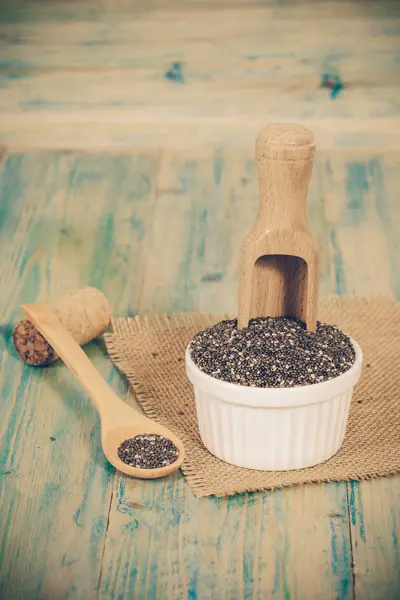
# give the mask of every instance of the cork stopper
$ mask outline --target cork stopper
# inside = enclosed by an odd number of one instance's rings
[[[112,313],[107,299],[100,290],[90,287],[85,287],[60,297],[54,301],[47,303],[49,307],[81,347],[106,331],[110,324]],[[13,342],[16,350],[25,363],[36,366],[46,366],[58,358],[57,354],[33,324],[26,319],[17,324],[13,332]]]
[[[22,360],[28,364],[36,366],[46,366],[55,360],[57,356],[54,350],[32,323],[27,320],[23,320],[17,324],[13,332],[13,342],[16,349]]]

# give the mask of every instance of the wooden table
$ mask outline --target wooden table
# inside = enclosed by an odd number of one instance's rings
[[[2,3],[0,31],[0,142],[4,148],[0,178],[0,312],[0,597],[5,600],[57,599],[205,599],[392,600],[400,597],[399,533],[400,477],[359,482],[307,486],[222,499],[196,499],[181,475],[154,482],[132,481],[116,473],[103,458],[99,440],[99,423],[93,407],[62,363],[43,370],[24,366],[12,348],[11,334],[21,303],[51,297],[88,283],[104,290],[118,315],[195,310],[236,311],[237,249],[253,218],[258,203],[252,144],[259,129],[269,121],[292,120],[307,124],[317,136],[318,151],[309,198],[311,223],[321,245],[320,293],[393,293],[400,298],[399,119],[399,6],[397,2],[234,0],[148,0],[23,1]],[[117,392],[127,395],[126,381],[111,365],[100,340],[86,350]]]

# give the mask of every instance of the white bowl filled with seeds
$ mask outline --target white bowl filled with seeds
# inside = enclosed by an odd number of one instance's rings
[[[353,390],[361,374],[362,352],[358,344],[336,327],[318,322],[315,332],[307,330],[302,322],[287,317],[251,319],[247,328],[238,329],[237,320],[225,320],[195,335],[186,351],[186,368],[188,377],[194,387],[199,429],[203,443],[212,454],[231,464],[256,470],[287,470],[304,468],[326,461],[339,450],[344,438]]]
[[[259,207],[256,219],[241,246],[239,272],[238,320],[223,320],[194,336],[186,352],[186,368],[188,377],[194,387],[200,435],[205,446],[218,458],[238,466],[262,470],[286,470],[306,468],[329,459],[339,450],[345,435],[353,389],[362,373],[362,351],[358,344],[336,327],[317,321],[318,275],[318,248],[308,224],[306,201],[316,143],[311,132],[302,125],[276,123],[264,127],[257,137],[255,152],[259,184]]]

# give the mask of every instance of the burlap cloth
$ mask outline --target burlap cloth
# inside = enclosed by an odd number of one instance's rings
[[[345,440],[339,452],[325,463],[306,469],[282,472],[262,472],[232,466],[214,457],[203,447],[198,430],[193,390],[185,374],[184,356],[186,347],[195,333],[226,317],[222,315],[189,314],[113,319],[113,332],[105,335],[106,344],[113,362],[127,376],[146,415],[167,426],[181,438],[185,446],[187,457],[181,470],[197,496],[217,495],[222,496],[248,491],[268,490],[300,484],[325,481],[358,480],[390,475],[400,472],[400,304],[390,297],[370,298],[335,297],[321,298],[318,314],[318,319],[338,326],[358,341],[364,353],[363,373],[354,395]]]

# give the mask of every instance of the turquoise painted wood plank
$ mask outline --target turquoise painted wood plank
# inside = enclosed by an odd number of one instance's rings
[[[102,61],[113,73],[107,80],[126,101],[133,98],[119,82],[132,66],[139,85],[145,84],[142,101],[152,109],[147,113],[116,106],[36,106],[32,113],[3,113],[0,142],[22,147],[99,148],[141,146],[183,148],[186,154],[150,152],[109,158],[62,154],[18,158],[21,162],[8,180],[6,195],[14,199],[15,209],[0,207],[4,232],[0,278],[7,283],[0,292],[4,323],[13,319],[20,301],[53,294],[80,283],[104,284],[118,314],[174,309],[235,310],[235,240],[241,238],[255,208],[256,187],[251,154],[255,136],[267,115],[298,118],[315,130],[319,148],[341,148],[340,153],[320,153],[314,172],[310,197],[311,219],[322,248],[321,291],[368,293],[393,290],[399,297],[397,181],[399,153],[383,157],[370,149],[398,150],[398,117],[396,72],[399,5],[395,2],[255,2],[179,2],[160,12],[158,4],[128,0],[117,3],[15,3],[1,14],[8,26],[0,26],[2,62],[0,100],[13,101],[27,81],[40,89],[52,75],[48,68],[97,68]],[[350,518],[345,515],[345,485],[289,490],[275,496],[245,497],[228,501],[196,501],[178,477],[159,490],[144,484],[121,489],[116,481],[100,587],[102,598],[129,591],[155,590],[166,597],[215,597],[232,582],[231,597],[346,597],[398,597],[398,478],[347,486]],[[3,405],[1,428],[13,431],[4,443],[6,462],[0,481],[0,503],[5,545],[12,540],[0,565],[1,594],[13,588],[23,598],[33,581],[37,589],[53,598],[55,589],[82,599],[96,592],[104,530],[104,516],[112,485],[110,473],[102,471],[98,445],[88,455],[83,443],[85,427],[91,427],[90,444],[94,444],[96,427],[91,410],[61,367],[34,378],[2,352],[0,359]],[[74,412],[85,417],[77,435],[74,460],[84,479],[58,481],[51,472],[57,442]],[[35,528],[28,548],[44,548],[41,560],[25,561],[17,578],[25,521],[16,522],[15,511],[35,516],[51,541],[45,546]],[[316,89],[321,66],[344,75],[352,85],[332,100],[329,89]],[[164,56],[166,66],[180,60],[189,91],[167,78],[158,67]],[[209,9],[220,10],[218,21],[228,23],[223,35],[211,24],[206,28],[207,42],[196,38],[209,21]],[[158,32],[159,44],[129,44],[130,33]],[[152,553],[160,533],[171,561],[157,566]],[[108,90],[89,77],[87,98],[109,100]],[[107,372],[107,363],[97,346],[92,350],[95,361]],[[44,448],[45,460],[36,467],[46,434],[57,440]],[[83,529],[69,525],[78,508],[82,510]],[[70,389],[63,412],[59,412],[61,390]],[[349,526],[353,543],[354,583],[351,572]],[[296,46],[295,57],[281,53],[282,46]],[[70,88],[85,77],[70,71]],[[46,406],[46,420],[37,424],[35,414]],[[213,153],[211,146],[246,149]],[[282,70],[274,81],[269,73],[277,63]],[[138,517],[147,508],[156,510],[148,520]],[[26,440],[26,455],[20,456],[18,440]],[[153,96],[163,97],[164,106],[152,106]],[[270,43],[266,57],[262,22]],[[194,567],[200,556],[209,570]],[[222,104],[232,107],[233,113],[218,112]],[[47,398],[62,383],[50,407]],[[117,389],[125,390],[122,380],[114,374]],[[6,329],[2,351],[8,345],[10,330]],[[226,93],[235,95],[235,102],[225,103]],[[80,555],[70,557],[78,540]],[[143,22],[136,31],[131,16]],[[96,47],[98,40],[117,43]],[[207,111],[200,115],[198,97]],[[191,93],[206,85],[202,96]],[[209,150],[187,151],[196,145]],[[27,64],[39,71],[26,73]],[[217,571],[221,555],[224,571]],[[317,566],[309,577],[309,563]],[[263,104],[265,93],[273,99]]]
[[[338,286],[344,285],[356,293],[362,293],[370,289],[378,293],[389,291],[400,298],[399,278],[400,262],[398,249],[400,236],[400,216],[397,189],[400,155],[396,154],[380,157],[372,156],[367,160],[356,157],[347,163],[342,183],[347,197],[347,205],[341,216],[342,227],[338,234],[337,270],[342,273]],[[354,568],[355,590],[358,598],[367,599],[384,598],[388,600],[398,599],[400,592],[400,563],[398,541],[400,530],[400,477],[367,482],[352,482],[348,484],[349,506]]]
[[[206,522],[210,524],[202,538],[194,531],[185,541],[185,555],[193,549],[192,559],[183,566],[179,559],[181,519],[176,526],[172,520],[173,512],[142,517],[142,506],[152,506],[148,499],[148,488],[140,483],[116,493],[110,516],[110,536],[106,548],[102,594],[143,593],[151,578],[153,592],[167,598],[184,597],[194,580],[199,597],[220,597],[225,590],[228,597],[258,597],[284,597],[286,584],[291,593],[308,594],[315,592],[315,597],[353,597],[351,561],[355,564],[355,587],[360,590],[379,583],[381,576],[386,580],[381,584],[392,596],[397,590],[396,569],[397,549],[393,544],[396,522],[390,516],[398,510],[397,493],[399,477],[384,482],[392,491],[374,507],[375,515],[369,515],[371,527],[377,528],[378,515],[383,511],[386,526],[375,530],[382,542],[379,547],[354,544],[351,558],[346,485],[327,486],[328,494],[335,495],[334,505],[341,508],[331,512],[329,533],[316,527],[317,511],[329,510],[319,496],[310,510],[310,500],[305,501],[308,513],[299,524],[299,497],[295,500],[291,494],[315,494],[321,487],[284,491],[295,513],[279,532],[279,540],[286,539],[295,546],[304,539],[306,557],[311,548],[331,548],[326,564],[323,553],[314,579],[295,580],[295,573],[307,570],[297,563],[285,580],[270,567],[284,551],[277,541],[259,554],[264,560],[252,580],[244,579],[239,559],[232,557],[234,541],[228,535],[237,536],[243,512],[248,512],[250,521],[258,524],[265,516],[263,510],[249,508],[245,496],[234,500],[238,515],[230,517],[228,527],[225,515],[216,510],[212,500],[191,500],[179,478],[174,483],[179,498],[185,492],[185,511],[191,511],[191,502],[198,502],[202,507],[186,514],[186,521],[194,525],[198,511],[208,510]],[[197,163],[191,154],[162,153],[158,178],[158,202],[162,210],[155,208],[153,230],[149,243],[151,258],[147,265],[147,294],[139,301],[140,310],[167,311],[178,294],[191,310],[201,304],[202,310],[234,310],[235,258],[231,248],[249,224],[256,207],[256,184],[253,166],[244,153],[232,153],[199,156]],[[321,275],[323,291],[371,293],[391,291],[388,263],[391,250],[380,222],[375,197],[370,188],[379,184],[370,165],[381,164],[374,154],[363,163],[352,153],[345,155],[324,153],[318,157],[310,191],[310,213],[312,224],[322,247]],[[134,537],[122,551],[117,542],[118,532],[125,528],[125,513],[117,508],[121,493],[130,509],[129,518],[136,518]],[[167,533],[168,560],[165,567],[155,573],[155,565],[162,561],[157,552],[165,553],[165,543],[150,542],[151,529]],[[220,576],[209,568],[215,558],[209,548],[219,547],[218,560],[236,565],[233,569]],[[174,200],[175,231],[191,231],[191,245],[186,235],[175,237],[163,227]],[[142,559],[136,553],[133,539],[156,555],[153,559]],[[241,547],[243,564],[251,564],[254,570],[254,546],[251,550]],[[360,510],[361,502],[351,499],[350,518]],[[369,566],[374,560],[390,566],[373,572]],[[197,569],[199,550],[204,560],[204,568]],[[276,495],[267,494],[268,502],[275,507]],[[168,271],[173,298],[168,298]],[[233,230],[241,213],[243,217],[238,230]],[[235,513],[226,499],[228,514]],[[205,273],[203,267],[212,264],[212,270]],[[167,254],[174,260],[161,262]],[[193,188],[193,197],[188,193],[187,186]],[[189,285],[191,297],[184,296]],[[162,275],[154,270],[159,264]],[[251,544],[259,544],[252,536]],[[187,275],[182,275],[182,264]],[[271,582],[279,579],[275,587]]]
[[[336,154],[325,159],[321,165],[325,188],[326,220],[327,237],[331,245],[331,255],[329,263],[333,266],[334,290],[338,293],[348,292],[358,294],[393,293],[399,297],[398,281],[399,267],[398,242],[400,234],[400,215],[397,204],[397,184],[400,154],[396,153],[382,156],[371,155],[367,158],[352,154],[346,158]],[[352,482],[347,484],[348,490],[355,589],[357,598],[373,599],[377,598],[394,599],[399,597],[400,589],[398,537],[400,529],[400,476],[382,480],[366,482]]]
[[[214,310],[234,302],[235,261],[233,247],[251,221],[256,205],[256,185],[253,165],[246,153],[229,152],[198,155],[169,153],[109,157],[77,155],[66,153],[11,156],[2,169],[2,198],[7,197],[11,208],[2,203],[3,255],[29,275],[20,279],[8,261],[3,261],[1,277],[11,282],[3,292],[6,322],[15,316],[17,306],[29,293],[31,299],[72,284],[77,275],[98,285],[104,276],[108,293],[121,315],[125,307],[144,311],[159,310],[182,309],[201,306],[203,310]],[[288,539],[293,556],[293,567],[283,574],[281,566],[269,569],[276,547],[272,544],[256,560],[252,540],[233,557],[230,543],[220,548],[227,561],[240,566],[241,556],[254,576],[247,579],[238,568],[236,584],[250,597],[256,581],[260,589],[259,598],[277,578],[275,597],[282,597],[285,584],[301,590],[317,589],[322,597],[352,597],[348,525],[344,510],[337,510],[345,501],[344,485],[286,490],[288,511],[293,511],[293,517],[284,519],[284,530],[279,530],[279,539]],[[359,162],[335,154],[319,156],[313,178],[310,196],[311,219],[319,239],[329,241],[323,248],[329,259],[323,259],[322,280],[327,291],[347,285],[350,266],[347,259],[359,243],[362,252],[368,252],[367,243],[359,232],[358,225],[361,217],[365,225],[378,219],[374,197],[362,182]],[[5,571],[8,586],[15,576],[8,558],[21,551],[22,522],[19,530],[9,506],[10,494],[16,494],[14,505],[27,512],[27,500],[22,500],[11,479],[16,460],[20,473],[29,473],[41,454],[33,446],[44,432],[52,436],[55,423],[64,432],[66,419],[55,402],[62,404],[58,391],[49,408],[47,401],[46,421],[35,422],[36,403],[46,403],[49,386],[53,396],[55,386],[71,389],[71,404],[80,394],[61,365],[39,375],[43,381],[3,350],[2,355],[2,377],[6,373],[10,382],[8,359],[14,369],[28,370],[25,413],[16,402],[11,417],[2,420],[2,425],[25,434],[24,440],[30,452],[28,456],[7,450],[5,468],[7,486],[2,507],[8,529],[5,539],[11,535],[15,545],[2,564],[2,584]],[[113,503],[110,515],[109,543],[106,547],[101,594],[115,588],[144,585],[141,566],[135,576],[119,540],[119,512]],[[98,538],[87,541],[87,522],[93,526],[92,502],[86,501],[85,532],[69,530],[69,520],[81,506],[78,501],[82,493],[80,478],[69,490],[74,510],[68,508],[57,532],[52,531],[55,549],[59,547],[61,537],[64,550],[68,549],[75,534],[84,548],[95,545],[98,550],[104,531],[104,522],[99,522]],[[73,586],[77,570],[88,567],[81,555],[76,563],[68,565],[68,573],[62,581],[42,565],[31,562],[20,585],[19,594],[25,592],[31,581],[44,580],[44,590],[56,585]],[[302,542],[305,538],[316,549],[327,549],[326,553],[319,552],[315,577],[300,584]],[[55,491],[47,484],[49,512],[44,515],[37,506],[45,493],[36,493],[29,507],[30,514],[36,514],[40,524],[53,522],[58,493],[64,496],[62,484],[58,481]],[[189,560],[185,579],[176,571],[160,571],[155,584],[174,592],[196,577]],[[204,555],[218,531],[223,540],[227,522],[220,508],[206,522],[212,522],[212,531],[205,532],[200,547]],[[258,523],[258,511],[265,520],[264,510],[250,508],[242,496],[231,521],[242,523],[243,511],[247,511],[246,522]],[[218,591],[225,582],[214,570],[210,576],[204,571],[197,575],[199,589]],[[388,247],[382,246],[379,260],[368,262],[371,290],[377,273],[388,260]],[[182,479],[174,481],[178,491],[172,497],[188,494],[187,509],[195,521],[197,500],[187,491]],[[93,478],[85,447],[80,447],[78,437],[76,452],[77,463],[84,464],[84,480],[90,482]],[[8,385],[3,385],[6,402],[1,405],[9,411],[11,398],[19,397],[18,387],[10,393]],[[91,423],[93,415],[89,405],[79,402],[75,409]],[[48,467],[38,472],[38,479],[48,484],[52,455],[46,455]],[[359,560],[367,565],[376,549],[362,548]],[[26,244],[26,228],[33,232],[30,240],[34,247],[22,252],[17,244]],[[50,564],[56,574],[55,561],[72,561],[54,550]],[[155,530],[161,530],[169,521],[156,512]],[[317,518],[321,513],[329,515],[329,534],[327,525],[316,527]],[[136,494],[149,494],[149,486],[131,483]],[[393,563],[396,554],[386,538],[382,544]],[[136,538],[129,538],[129,529],[136,528],[135,524],[128,527],[126,543],[130,549]],[[299,525],[298,520],[299,502],[307,516]],[[276,497],[271,493],[264,502],[275,507]],[[325,490],[321,497],[300,495],[315,493],[316,489]],[[365,567],[364,580],[368,586],[370,569]],[[389,282],[381,275],[381,292]],[[98,472],[92,487],[99,491]],[[375,222],[374,239],[379,239],[379,229]],[[126,566],[116,575],[118,561]],[[337,231],[336,238],[325,234],[330,230]],[[165,219],[174,207],[174,219]],[[44,252],[37,242],[45,240]],[[57,281],[56,271],[62,272],[63,277]],[[385,505],[385,514],[395,509]],[[357,241],[352,245],[348,242],[354,235]],[[261,561],[267,555],[269,559],[266,566]],[[383,181],[388,166],[383,164]],[[296,501],[290,498],[293,493],[299,494]],[[174,540],[180,528],[170,534]],[[33,255],[32,267],[26,257]],[[91,489],[86,494],[91,498],[95,492]],[[51,271],[45,260],[55,265]],[[86,427],[80,423],[80,436]],[[127,250],[131,242],[136,251]],[[138,505],[145,504],[135,495]],[[97,364],[105,364],[99,355]],[[104,462],[97,467],[103,472]],[[390,581],[387,589],[395,589]],[[176,552],[171,540],[171,552]],[[352,557],[357,566],[357,554]],[[332,263],[333,270],[325,268]],[[35,537],[36,546],[41,540]]]
[[[382,159],[374,162],[370,165],[371,173],[374,179],[374,196],[376,208],[379,218],[382,227],[385,231],[387,242],[390,249],[388,267],[390,271],[392,290],[395,296],[400,300],[400,279],[399,256],[400,220],[400,212],[398,206],[398,197],[397,190],[400,166],[400,161],[398,153],[392,154],[388,153],[383,156]]]
[[[162,482],[143,483],[117,479],[110,519],[99,598],[121,597],[170,599],[187,598],[233,599],[252,598],[321,598],[352,598],[351,549],[348,533],[347,499],[345,488],[337,485],[300,488],[267,494],[244,495],[229,499],[197,499],[179,476]]]
[[[394,117],[398,115],[398,104],[396,99],[399,86],[395,81],[376,87],[350,87],[344,90],[342,95],[333,102],[328,90],[320,88],[321,73],[315,73],[305,80],[300,77],[284,79],[273,74],[267,78],[259,77],[257,82],[234,81],[221,83],[217,80],[189,82],[179,87],[166,81],[162,67],[150,77],[136,69],[129,70],[129,76],[122,70],[75,72],[32,72],[28,78],[10,79],[2,90],[0,100],[0,108],[11,124],[25,118],[28,123],[39,116],[45,121],[63,120],[65,112],[70,111],[75,120],[81,115],[89,122],[96,122],[102,119],[119,121],[123,118],[126,123],[167,121],[182,122],[193,119],[258,120],[269,114],[268,120],[279,118],[301,119],[348,118],[355,116],[364,119],[371,117]],[[163,100],[162,104],[156,101],[160,96]]]
[[[193,142],[199,144],[250,145],[256,132],[264,123],[267,115],[269,120],[295,119],[310,124],[321,147],[368,147],[397,148],[396,130],[398,126],[398,47],[396,42],[400,25],[395,3],[389,3],[381,13],[373,3],[253,3],[245,10],[237,3],[222,3],[214,8],[214,19],[209,20],[209,4],[194,3],[189,7],[176,3],[161,6],[162,10],[141,11],[139,3],[121,2],[122,14],[112,13],[107,2],[101,7],[89,2],[77,9],[58,3],[58,17],[44,18],[39,5],[31,13],[27,10],[25,22],[6,20],[0,27],[0,50],[3,57],[0,64],[0,104],[4,117],[0,132],[0,142],[15,147],[124,147],[140,145],[189,147]],[[323,77],[338,76],[343,87],[340,92],[322,87]],[[179,81],[172,65],[179,65]]]
[[[349,503],[352,538],[355,581],[355,589],[358,598],[369,600],[380,598],[387,600],[398,600],[400,591],[400,557],[399,546],[400,524],[400,477],[366,482],[350,482],[349,487]]]
[[[11,324],[17,317],[21,303],[43,297],[55,297],[60,293],[89,283],[102,287],[119,313],[126,314],[130,309],[130,292],[137,287],[136,276],[139,272],[137,248],[141,238],[157,162],[157,154],[142,154],[137,157],[110,157],[75,155],[68,153],[12,155],[5,160],[0,177],[0,250],[3,259],[0,266],[1,289],[0,392],[0,597],[5,598],[96,598],[114,473],[103,456],[100,443],[98,418],[88,399],[63,365],[58,363],[47,369],[36,369],[23,365],[11,348]],[[100,343],[89,345],[88,353],[116,390],[126,394],[126,383],[111,366]]]
[[[377,3],[372,0],[364,0],[360,2],[356,0],[288,0],[284,2],[280,0],[250,0],[244,5],[242,0],[193,0],[176,0],[172,3],[166,3],[159,0],[148,0],[145,5],[139,0],[119,0],[112,2],[105,0],[100,3],[95,0],[84,0],[78,3],[74,3],[58,0],[50,5],[44,0],[37,0],[34,4],[28,0],[18,0],[10,5],[6,4],[3,11],[2,20],[10,23],[31,20],[49,21],[60,20],[72,20],[82,18],[92,21],[121,16],[125,17],[133,12],[141,16],[154,10],[169,11],[180,11],[185,8],[193,11],[223,8],[228,10],[235,8],[244,11],[250,8],[270,6],[274,11],[276,18],[290,16],[294,18],[315,18],[316,11],[321,16],[334,16],[339,12],[345,16],[351,18],[361,14],[379,20],[387,17],[388,11],[393,15],[400,16],[397,0],[387,0]]]
[[[214,79],[222,80],[241,79],[251,81],[257,73],[266,76],[274,75],[273,71],[285,70],[288,75],[307,77],[316,68],[322,71],[343,69],[345,75],[357,77],[352,84],[380,83],[395,66],[399,51],[396,42],[398,22],[389,12],[386,19],[378,22],[362,13],[361,6],[358,14],[350,21],[342,11],[323,17],[318,12],[312,20],[293,16],[289,5],[284,16],[278,17],[275,9],[267,6],[258,9],[250,8],[243,10],[219,10],[214,6],[215,22],[209,23],[209,10],[173,12],[157,11],[137,19],[134,12],[126,18],[116,20],[111,28],[106,21],[89,21],[82,19],[64,21],[28,21],[24,23],[0,23],[0,49],[4,49],[0,63],[1,69],[19,72],[22,78],[26,69],[128,69],[134,67],[144,69],[160,69],[165,62],[182,61],[185,67],[184,80],[192,81]],[[224,28],[219,27],[222,16],[225,21]],[[371,76],[371,72],[378,77],[377,81]],[[376,71],[380,65],[383,73]],[[274,74],[279,79],[281,72]]]
[[[346,155],[335,154],[323,161],[322,173],[326,206],[326,235],[325,244],[330,245],[329,263],[331,271],[332,290],[338,293],[368,294],[375,293],[389,293],[393,292],[392,281],[391,257],[395,252],[394,240],[389,237],[388,229],[379,216],[382,205],[382,196],[385,192],[382,187],[382,182],[385,178],[382,168],[386,173],[385,158],[374,153],[368,157],[359,156],[356,152]],[[398,153],[393,155],[394,162],[398,162]],[[396,220],[396,211],[393,209],[393,219]]]
[[[10,150],[17,151],[44,149],[77,149],[94,152],[114,152],[129,151],[139,148],[147,148],[151,150],[162,148],[173,150],[234,148],[247,149],[252,155],[255,137],[269,119],[264,115],[259,118],[237,122],[233,119],[195,119],[178,122],[139,122],[124,124],[124,111],[117,111],[110,120],[103,114],[100,120],[87,121],[91,118],[88,112],[83,121],[79,115],[64,112],[62,116],[63,123],[57,119],[37,122],[26,119],[17,123],[4,120],[0,130],[0,144],[7,145]],[[296,119],[313,131],[319,149],[353,150],[363,154],[373,151],[394,151],[399,149],[399,139],[397,133],[399,128],[398,117],[391,118],[367,119],[338,118],[332,119]]]
[[[165,481],[148,483],[116,477],[103,563],[100,597],[199,598],[354,598],[350,533],[346,484],[305,487],[262,495],[245,495],[223,500],[195,498],[180,475]],[[150,228],[142,238],[147,258],[138,305],[139,313],[185,310],[236,311],[236,281],[239,244],[254,217],[257,206],[257,189],[254,165],[246,153],[231,150],[224,152],[161,152]],[[311,194],[311,213],[314,221],[327,208],[320,204],[324,194],[323,180],[321,176],[314,179]],[[323,239],[325,231],[322,220],[316,235]],[[329,288],[329,269],[325,274],[325,288]],[[322,171],[324,163],[319,158],[317,173]],[[332,252],[329,246],[323,252]]]

